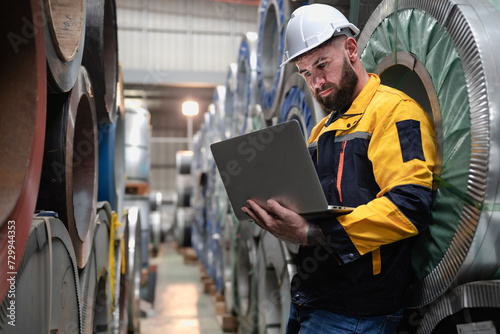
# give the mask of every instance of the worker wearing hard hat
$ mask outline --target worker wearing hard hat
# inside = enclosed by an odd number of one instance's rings
[[[360,62],[357,44],[353,37],[360,32],[339,11],[329,5],[313,4],[298,8],[292,15],[286,30],[286,50],[284,63],[293,62],[304,77],[318,102],[331,113],[314,127],[308,142],[309,150],[329,204],[357,207],[350,213],[339,217],[310,221],[272,200],[268,200],[269,213],[252,200],[242,210],[253,218],[258,225],[278,238],[301,245],[297,258],[297,272],[292,281],[292,300],[290,316],[287,329],[288,333],[394,333],[400,321],[409,296],[411,238],[427,228],[431,218],[432,190],[432,176],[435,154],[435,137],[432,121],[418,104],[404,93],[381,84],[377,75],[367,73]]]

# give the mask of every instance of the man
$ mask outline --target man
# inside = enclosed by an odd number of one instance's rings
[[[394,333],[401,318],[408,295],[411,238],[426,228],[431,218],[432,188],[432,176],[435,154],[435,139],[432,121],[417,103],[404,93],[380,84],[380,77],[366,72],[359,59],[357,44],[353,37],[359,32],[339,11],[329,5],[313,4],[298,8],[292,15],[287,27],[286,38],[286,60],[282,65],[292,61],[304,77],[315,97],[331,114],[316,125],[308,141],[309,149],[329,204],[357,207],[350,213],[339,217],[308,221],[273,200],[268,200],[269,212],[250,199],[242,210],[254,219],[259,226],[282,240],[301,244],[297,259],[297,273],[292,281],[292,303],[287,333]]]

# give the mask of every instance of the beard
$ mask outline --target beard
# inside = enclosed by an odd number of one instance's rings
[[[346,58],[344,58],[344,63],[342,69],[342,78],[340,84],[340,86],[333,83],[327,83],[320,88],[313,91],[313,94],[321,106],[328,111],[340,111],[351,103],[355,88],[358,82],[358,76]],[[323,97],[318,93],[328,89],[332,89],[331,93],[324,97]]]

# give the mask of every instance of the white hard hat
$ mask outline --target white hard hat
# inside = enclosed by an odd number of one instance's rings
[[[298,56],[314,48],[335,35],[342,35],[355,36],[359,33],[359,29],[347,20],[343,14],[335,8],[329,5],[314,3],[316,4],[307,5],[300,7],[293,12],[287,26],[285,40],[286,46],[286,50],[284,54],[284,60],[280,68]]]

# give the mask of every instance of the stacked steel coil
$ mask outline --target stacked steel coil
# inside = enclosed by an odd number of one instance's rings
[[[93,333],[110,331],[124,333],[128,330],[128,320],[138,323],[139,309],[126,301],[128,287],[140,276],[134,266],[128,268],[128,260],[137,256],[135,241],[125,253],[130,228],[127,223],[129,219],[123,204],[125,189],[123,168],[125,141],[123,87],[118,66],[115,0],[59,1],[21,0],[0,5],[4,17],[0,23],[0,30],[6,38],[2,39],[2,90],[0,100],[9,111],[2,113],[0,143],[2,158],[0,165],[0,264],[2,268],[0,288],[0,333],[66,332]],[[126,316],[129,304],[133,315]],[[138,325],[131,325],[131,330],[138,330]]]
[[[417,100],[434,120],[438,140],[432,222],[428,230],[415,239],[412,263],[415,271],[415,281],[412,284],[413,302],[406,311],[400,331],[439,334],[459,325],[494,318],[500,308],[497,279],[500,278],[499,224],[496,213],[499,180],[497,158],[500,139],[497,121],[500,72],[495,60],[500,29],[498,19],[500,6],[496,1],[406,0],[405,1],[310,1],[334,5],[363,31],[358,38],[359,56],[368,71],[380,75],[382,83],[399,88]],[[295,118],[301,125],[306,139],[314,125],[327,114],[316,102],[303,79],[291,65],[280,69],[278,66],[283,57],[285,26],[291,11],[304,3],[284,0],[262,0],[257,14],[258,27],[257,41],[244,34],[235,68],[232,64],[227,78],[232,78],[236,71],[236,96],[233,91],[226,95],[224,115],[227,127],[223,129],[208,125],[214,115],[206,117],[207,122],[197,135],[197,140],[211,142],[234,136]],[[230,205],[226,214],[209,218],[201,213],[211,212],[213,196],[207,196],[206,202],[197,201],[197,226],[220,226],[221,234],[211,234],[223,238],[221,255],[212,252],[210,256],[222,256],[221,263],[223,263],[221,292],[224,294],[227,312],[238,316],[240,333],[284,333],[290,295],[288,295],[289,281],[294,273],[294,255],[297,251],[297,245],[285,244],[263,232],[250,221],[238,221]],[[203,155],[205,164],[193,164],[193,174],[204,176],[197,178],[193,191],[200,195],[212,195],[210,186],[216,184],[216,176],[210,168],[206,142],[197,144],[206,151],[195,151],[193,159],[199,161]],[[209,235],[198,239],[197,249],[207,249],[203,243],[213,243]],[[219,260],[202,261],[208,267]],[[462,331],[473,328],[461,325]]]

